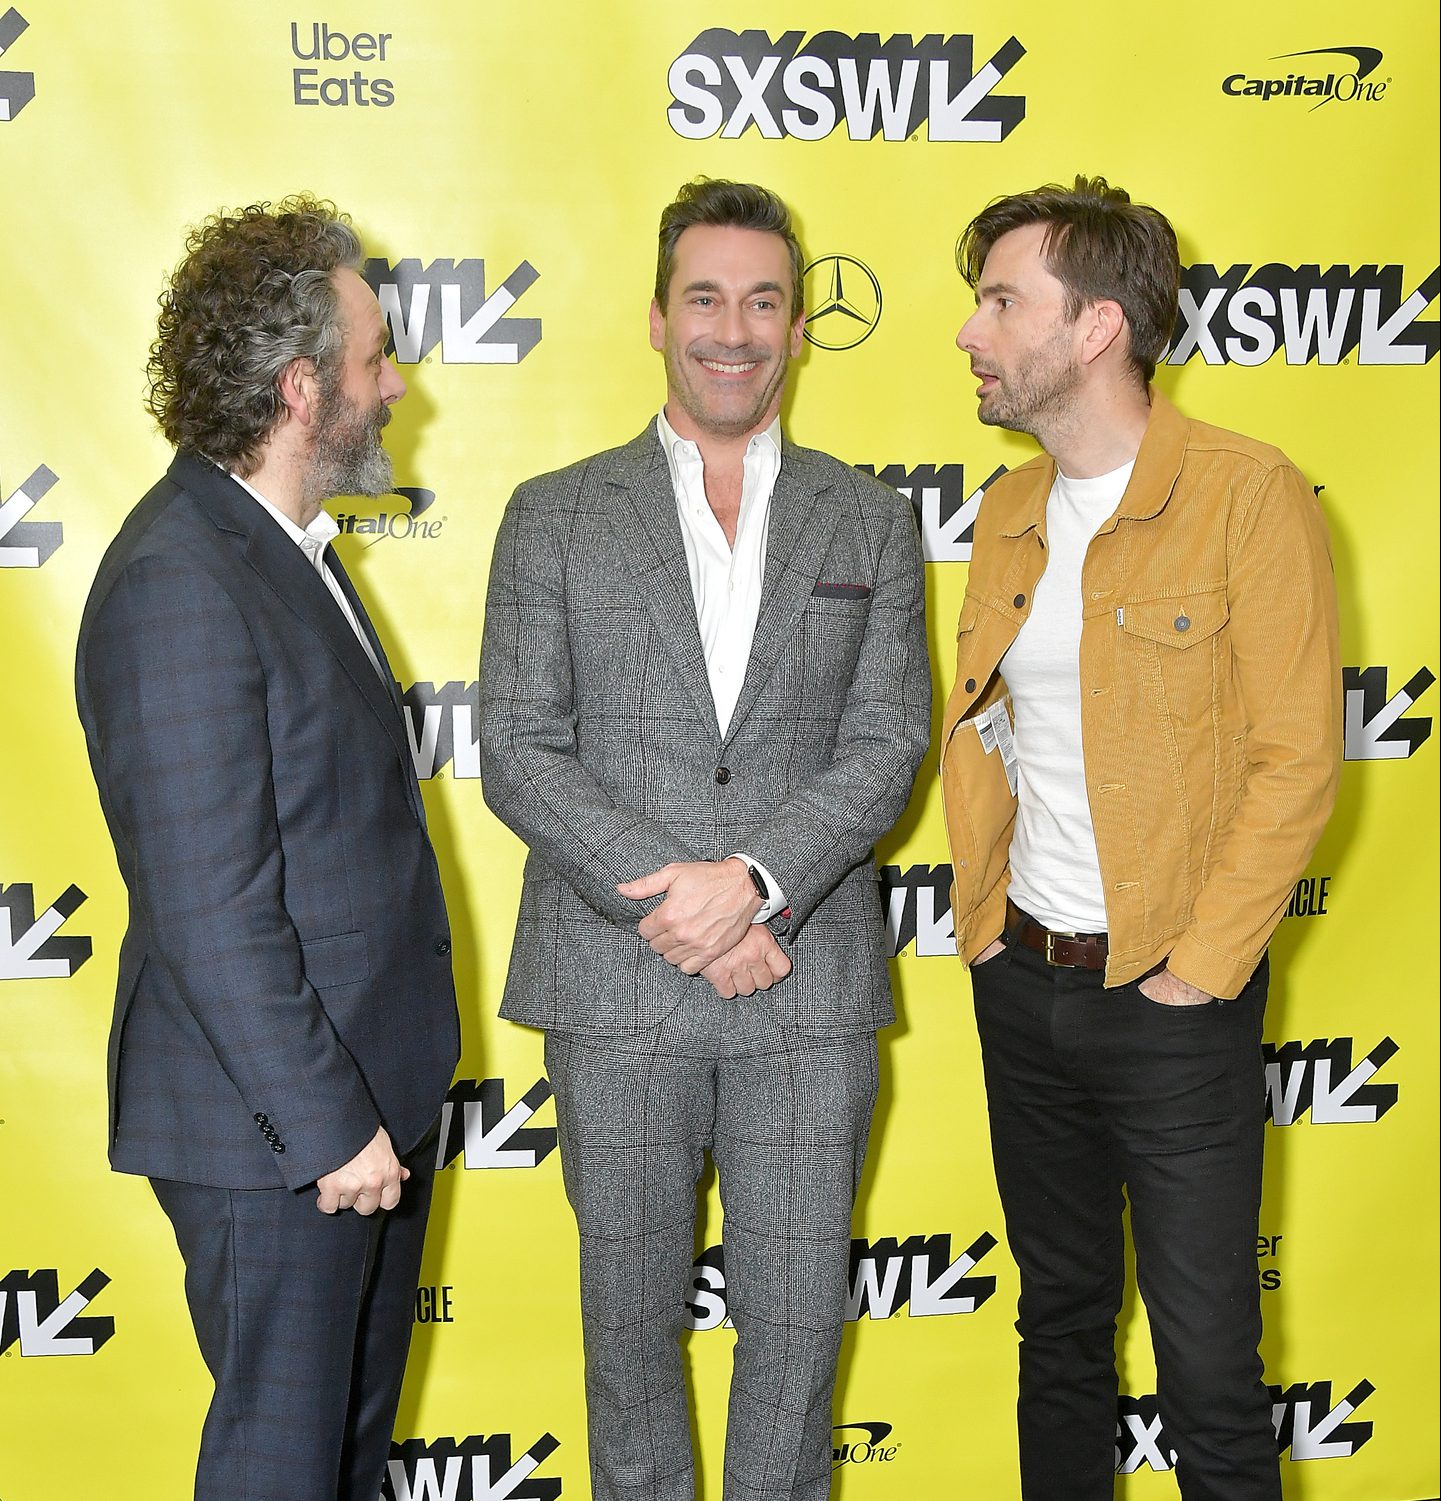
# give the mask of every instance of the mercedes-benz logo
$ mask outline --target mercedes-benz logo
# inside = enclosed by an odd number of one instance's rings
[[[851,256],[836,254],[819,257],[807,265],[803,275],[808,311],[804,328],[804,337],[818,347],[829,350],[846,350],[859,345],[875,330],[881,316],[882,296],[879,281],[865,264]]]

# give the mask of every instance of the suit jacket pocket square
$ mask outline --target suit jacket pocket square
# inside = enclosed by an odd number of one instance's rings
[[[838,582],[818,581],[813,588],[813,597],[861,600],[868,598],[871,594],[871,588],[863,584]]]

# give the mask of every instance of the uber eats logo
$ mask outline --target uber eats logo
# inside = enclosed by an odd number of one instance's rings
[[[773,40],[765,31],[712,28],[702,32],[670,65],[667,81],[673,99],[666,116],[673,131],[687,139],[738,138],[751,128],[766,139],[821,140],[843,125],[850,140],[902,141],[917,135],[923,124],[929,141],[1000,142],[1025,118],[1025,97],[992,92],[1027,51],[1013,35],[979,64],[973,35],[892,35],[882,42],[879,33],[787,32]]]
[[[1373,1437],[1373,1423],[1354,1419],[1357,1410],[1376,1388],[1363,1379],[1344,1396],[1334,1397],[1332,1381],[1267,1387],[1272,1399],[1272,1421],[1279,1453],[1297,1462],[1351,1458]],[[1131,1474],[1143,1469],[1163,1471],[1175,1468],[1176,1454],[1161,1420],[1156,1395],[1130,1396],[1119,1397],[1115,1452],[1117,1474]]]
[[[85,893],[72,884],[36,917],[34,889],[30,883],[0,884],[0,980],[68,979],[92,956],[92,940],[86,936],[57,936],[64,923],[86,899]]]
[[[562,1479],[542,1477],[536,1473],[560,1445],[548,1431],[515,1458],[511,1433],[440,1438],[429,1442],[419,1439],[392,1442],[381,1489],[381,1501],[554,1501],[562,1495]]]
[[[1268,263],[1259,267],[1238,263],[1223,272],[1216,265],[1198,264],[1182,269],[1177,323],[1165,363],[1179,366],[1199,355],[1206,364],[1261,365],[1280,353],[1288,365],[1338,365],[1354,357],[1358,365],[1420,365],[1436,358],[1441,341],[1437,320],[1421,321],[1421,315],[1441,290],[1441,268],[1434,269],[1417,283],[1399,264],[1328,267]]]
[[[0,567],[37,568],[47,561],[63,542],[63,529],[60,521],[33,521],[26,518],[57,482],[57,477],[47,466],[41,465],[7,497],[0,487]],[[6,75],[0,74],[0,83]]]
[[[435,259],[423,268],[419,258],[406,258],[394,263],[374,258],[366,261],[361,274],[376,294],[391,335],[387,348],[398,364],[417,364],[438,347],[442,364],[519,364],[542,338],[540,318],[507,316],[540,275],[526,259],[487,291],[486,262],[480,259]]]
[[[290,48],[294,58],[317,65],[292,68],[293,103],[297,106],[360,107],[389,108],[396,100],[393,80],[370,71],[372,64],[389,62],[394,34],[386,32],[345,32],[322,21],[292,22],[290,26]]]
[[[1353,1037],[1262,1044],[1265,1072],[1268,1119],[1276,1126],[1292,1126],[1308,1113],[1312,1124],[1374,1124],[1398,1102],[1398,1085],[1371,1082],[1400,1049],[1388,1035],[1353,1063],[1356,1045]]]
[[[857,468],[871,474],[906,497],[916,511],[926,562],[968,562],[971,557],[974,524],[987,489],[1007,470],[1001,465],[968,491],[964,465],[956,464],[906,466],[895,463],[879,466],[858,463]]]
[[[947,1233],[912,1235],[901,1241],[891,1236],[874,1241],[852,1239],[846,1320],[889,1319],[906,1310],[910,1318],[974,1313],[994,1294],[996,1277],[971,1275],[983,1258],[998,1244],[995,1237],[984,1231],[960,1254],[952,1256],[952,1237]],[[703,1331],[721,1327],[728,1319],[723,1247],[717,1245],[709,1248],[694,1262],[691,1289],[686,1301],[685,1322],[689,1328]]]
[[[12,121],[34,97],[35,88],[34,74],[27,72],[0,71],[0,123]],[[4,57],[17,38],[28,29],[28,22],[13,6],[0,15],[0,58]]]
[[[499,1077],[481,1080],[463,1079],[452,1085],[442,1106],[436,1166],[443,1169],[460,1157],[466,1169],[534,1168],[557,1148],[556,1126],[533,1126],[528,1124],[553,1094],[547,1079],[538,1080],[508,1109],[505,1102],[505,1081]]]
[[[84,1314],[87,1307],[111,1281],[99,1268],[92,1271],[66,1297],[60,1297],[59,1271],[53,1267],[33,1271],[13,1270],[0,1277],[0,1353],[17,1348],[22,1357],[57,1356],[86,1356],[95,1354],[115,1334],[114,1318]]]
[[[453,681],[437,685],[432,682],[415,683],[403,693],[403,711],[417,778],[423,780],[437,776],[450,764],[456,778],[479,779],[480,761],[478,736],[479,696],[478,682]]]

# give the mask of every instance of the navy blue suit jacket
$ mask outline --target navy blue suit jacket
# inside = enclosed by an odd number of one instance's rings
[[[301,1187],[350,1160],[384,1124],[400,1153],[416,1144],[440,1109],[459,1052],[446,911],[396,690],[378,638],[332,551],[327,554],[386,673],[378,675],[322,579],[290,538],[232,478],[202,458],[183,453],[128,518],[103,559],[83,615],[77,654],[77,699],[97,786],[130,899],[109,1049],[111,1163],[119,1170],[225,1188]]]

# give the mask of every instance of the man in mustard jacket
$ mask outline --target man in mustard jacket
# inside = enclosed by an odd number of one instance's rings
[[[1021,1282],[1019,1436],[1025,1501],[1095,1501],[1112,1496],[1116,1415],[1115,1324],[1123,1293],[1122,1191],[1130,1201],[1138,1277],[1156,1352],[1160,1411],[1186,1501],[1280,1501],[1277,1449],[1258,1348],[1261,1327],[1255,1257],[1265,1116],[1260,1036],[1267,986],[1266,946],[1324,825],[1334,799],[1341,745],[1336,603],[1325,526],[1309,484],[1276,448],[1184,418],[1150,383],[1175,321],[1179,263],[1172,225],[1098,177],[995,201],[961,235],[957,259],[978,304],[956,339],[977,377],[980,420],[1033,435],[1045,453],[993,484],[979,518],[940,753],[959,953],[971,969],[997,1179]]]

